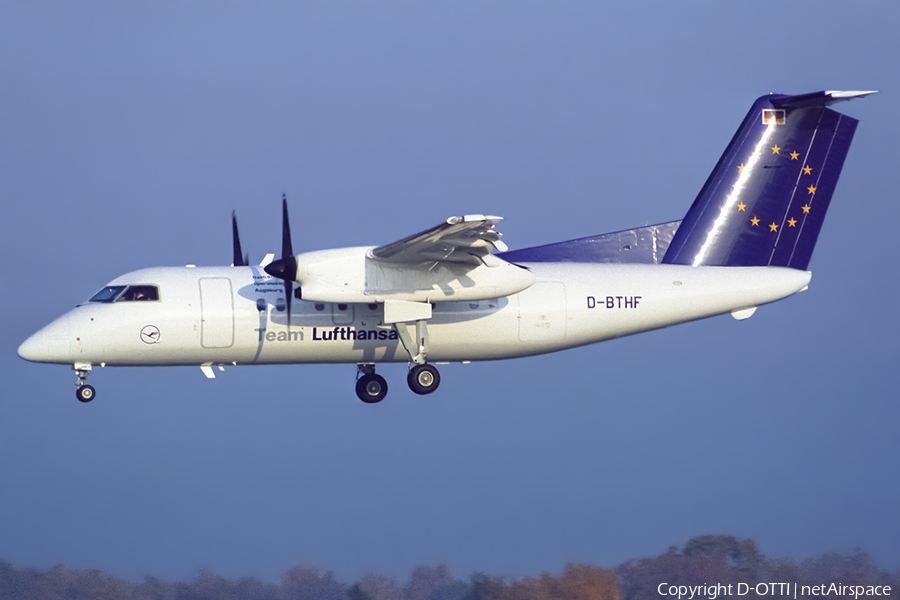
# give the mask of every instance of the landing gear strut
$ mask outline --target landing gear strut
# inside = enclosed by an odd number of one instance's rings
[[[440,383],[440,375],[435,365],[427,364],[415,364],[409,371],[407,379],[407,383],[412,391],[417,394],[422,395],[430,394],[436,390]]]
[[[377,403],[384,399],[388,390],[387,382],[384,378],[376,374],[374,364],[358,364],[356,391],[358,397],[365,403]]]
[[[429,339],[427,325],[427,319],[419,319],[414,322],[414,333],[411,322],[398,321],[394,323],[398,336],[407,352],[413,365],[410,369],[407,379],[408,386],[415,394],[424,395],[434,392],[440,384],[440,376],[437,368],[427,362],[427,358],[429,346]]]
[[[76,388],[76,397],[80,402],[85,403],[89,402],[95,398],[96,394],[95,389],[91,386],[86,384],[85,381],[91,369],[91,364],[76,363],[73,368],[76,372],[77,377]]]

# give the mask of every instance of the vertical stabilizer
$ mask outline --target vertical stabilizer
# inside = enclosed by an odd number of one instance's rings
[[[806,270],[858,122],[829,108],[829,104],[873,93],[861,91],[846,92],[824,91],[796,96],[774,95],[763,96],[756,101],[683,220],[664,257],[663,263],[699,266],[784,266]]]

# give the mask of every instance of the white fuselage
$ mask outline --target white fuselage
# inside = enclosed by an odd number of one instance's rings
[[[115,279],[110,285],[145,284],[159,287],[159,301],[146,302],[82,303],[25,341],[18,351],[25,359],[46,362],[108,366],[407,362],[410,358],[392,325],[384,323],[384,305],[378,302],[346,304],[293,300],[288,325],[283,281],[268,276],[261,267],[158,268],[136,271]],[[531,287],[511,296],[478,300],[435,302],[428,324],[428,362],[495,360],[546,353],[629,335],[769,303],[805,289],[810,279],[810,272],[774,267],[698,267],[667,265],[560,263],[534,263],[525,265],[537,280]]]

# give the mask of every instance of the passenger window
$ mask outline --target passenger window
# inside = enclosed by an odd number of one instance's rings
[[[322,303],[316,303],[315,306],[315,310],[318,311],[323,311],[324,309],[324,304]]]
[[[150,301],[159,301],[159,291],[157,286],[151,285],[131,285],[114,301],[119,302]]]

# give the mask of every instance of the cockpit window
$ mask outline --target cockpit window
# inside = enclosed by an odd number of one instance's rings
[[[114,302],[148,301],[159,301],[159,291],[157,286],[149,285],[130,285]]]
[[[109,303],[114,301],[119,294],[124,290],[126,286],[107,286],[90,298],[89,302]]]
[[[105,303],[118,302],[149,301],[159,301],[159,290],[158,286],[152,285],[131,285],[129,286],[108,286],[104,288],[90,299],[89,302]]]

